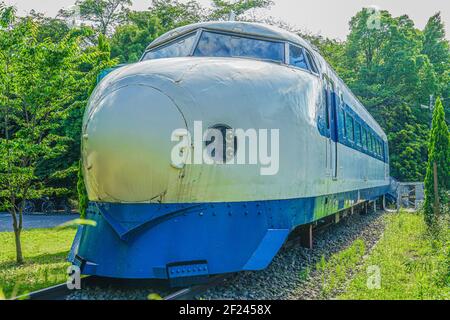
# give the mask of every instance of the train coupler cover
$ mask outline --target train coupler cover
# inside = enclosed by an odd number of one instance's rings
[[[172,287],[180,287],[189,285],[194,284],[204,283],[208,281],[209,275],[207,261],[202,260],[200,261],[180,262],[167,264],[166,266],[169,282]]]

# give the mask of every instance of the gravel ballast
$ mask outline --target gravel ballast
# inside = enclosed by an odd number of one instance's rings
[[[243,272],[236,275],[225,285],[210,289],[198,298],[205,299],[311,299],[322,299],[321,291],[322,277],[318,272],[314,272],[317,263],[323,256],[326,260],[333,254],[345,249],[357,239],[362,239],[368,252],[380,238],[384,229],[384,212],[379,212],[362,215],[356,213],[343,219],[337,224],[331,226],[315,235],[312,250],[304,248],[297,244],[287,248],[282,248],[267,269],[260,271]],[[301,273],[309,274],[306,279],[301,279]]]

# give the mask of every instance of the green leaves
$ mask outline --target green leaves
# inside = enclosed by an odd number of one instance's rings
[[[64,35],[59,34],[54,38],[50,37],[42,38],[47,33],[48,23],[40,18],[27,17],[11,19],[16,22],[7,29],[0,29],[0,182],[0,206],[7,204],[9,210],[17,209],[22,201],[53,194],[75,193],[76,170],[72,170],[79,158],[79,145],[81,125],[81,116],[90,93],[94,87],[97,74],[100,70],[115,63],[109,59],[109,45],[104,37],[99,39],[99,46],[82,46],[93,33],[85,29],[66,29]]]
[[[94,24],[95,28],[102,34],[105,35],[112,31],[113,27],[124,20],[129,6],[131,6],[132,2],[131,0],[78,0],[75,4],[79,6],[79,13],[81,18]]]
[[[251,9],[258,8],[266,8],[272,5],[274,1],[268,0],[240,0],[236,1],[216,0],[212,0],[213,7],[213,11],[210,13],[208,18],[211,20],[228,20],[230,13],[234,13],[237,18],[239,18],[238,16],[243,14],[247,11]]]
[[[449,200],[450,182],[450,134],[445,119],[445,114],[443,105],[440,99],[438,98],[433,112],[432,127],[429,143],[428,154],[429,155],[425,179],[425,201],[424,208],[426,220],[428,224],[432,224],[437,217],[433,217],[435,196],[434,185],[434,172],[433,166],[435,162],[437,169],[438,195],[440,204],[448,208],[450,199]]]
[[[5,28],[7,28],[10,24],[14,23],[15,18],[16,8],[12,6],[7,6],[3,3],[5,2],[0,2],[0,27]]]
[[[79,161],[78,172],[77,190],[78,194],[79,206],[80,215],[82,218],[86,217],[86,211],[88,207],[88,197],[84,181],[83,168],[82,164],[82,160]]]

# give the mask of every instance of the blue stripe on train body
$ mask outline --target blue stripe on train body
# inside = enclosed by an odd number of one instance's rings
[[[167,265],[177,262],[183,262],[190,266],[190,261],[206,261],[209,274],[217,274],[247,270],[258,270],[266,268],[286,239],[291,230],[297,226],[315,221],[329,214],[349,207],[357,201],[374,199],[387,192],[387,187],[375,188],[317,197],[282,200],[276,200],[224,203],[159,204],[119,204],[90,202],[87,218],[97,222],[97,227],[83,226],[79,228],[76,242],[72,251],[72,261],[76,262],[75,255],[82,258],[81,265],[83,274],[88,274],[111,277],[136,278],[169,278]]]
[[[174,36],[195,32],[199,35],[205,29],[255,34],[303,46],[315,58],[320,74],[283,64],[257,60],[214,57],[185,57],[144,61],[113,71],[100,81],[92,95],[83,120],[82,150],[84,175],[90,202],[87,218],[97,222],[97,227],[85,226],[79,228],[69,258],[72,262],[80,265],[84,274],[129,278],[169,278],[262,269],[268,265],[291,231],[297,226],[313,222],[353,205],[359,201],[373,200],[387,192],[389,185],[388,147],[385,133],[318,53],[299,37],[265,26],[237,22],[233,23],[212,23],[183,27]],[[220,123],[236,128],[280,129],[280,166],[277,175],[261,176],[258,166],[220,165],[187,165],[181,169],[170,165],[170,133],[177,128],[191,129],[195,120],[202,120],[208,127]],[[378,151],[365,145],[348,132],[341,110],[379,141]],[[167,35],[161,38],[171,41]]]

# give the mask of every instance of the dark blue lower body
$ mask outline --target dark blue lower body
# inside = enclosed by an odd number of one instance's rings
[[[389,186],[379,187],[324,196],[282,200],[219,203],[151,204],[90,203],[86,218],[97,222],[96,226],[80,226],[74,241],[69,258],[71,262],[80,265],[83,274],[87,274],[120,278],[157,278],[162,279],[234,272],[244,270],[263,270],[271,261],[286,239],[290,231],[297,226],[309,223],[348,207],[358,200],[372,200],[386,193]]]

